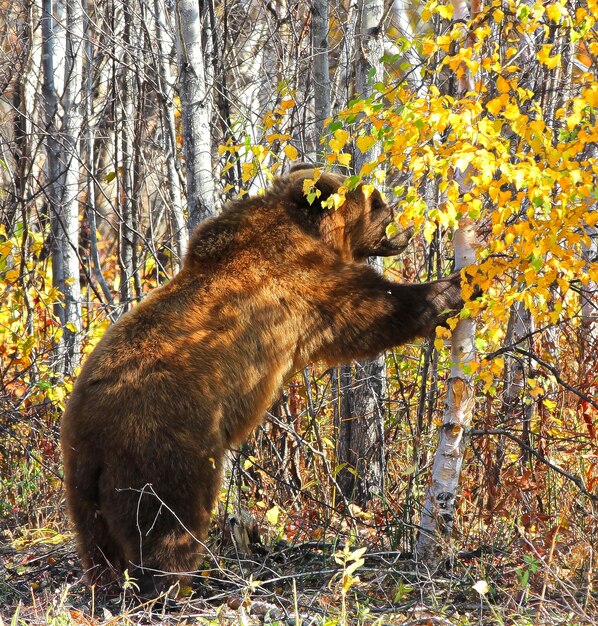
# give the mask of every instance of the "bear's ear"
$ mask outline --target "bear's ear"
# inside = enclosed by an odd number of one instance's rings
[[[329,198],[343,183],[343,178],[337,175],[329,173],[324,173],[320,175],[314,186],[316,192],[316,196],[310,204],[304,188],[305,181],[314,178],[314,168],[303,164],[297,164],[291,171],[289,175],[290,181],[290,186],[289,193],[294,203],[298,206],[311,206],[315,212],[320,213],[322,209],[321,203]]]
[[[291,174],[302,170],[312,170],[313,172],[314,166],[306,163],[301,162],[297,162],[292,165],[289,170],[290,175]]]

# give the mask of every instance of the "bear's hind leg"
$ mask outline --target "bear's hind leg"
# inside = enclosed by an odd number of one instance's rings
[[[130,485],[139,480],[137,476],[128,476],[123,472],[101,488],[101,498],[110,528],[124,548],[128,570],[143,597],[154,597],[175,587],[169,594],[175,596],[183,586],[190,585],[194,574],[201,562],[211,514],[221,484],[221,459],[224,452],[213,451],[214,456],[189,458],[180,467],[180,472],[174,472],[172,465],[166,470],[160,471],[161,457],[154,460],[151,476],[142,488],[110,488],[109,484]]]
[[[86,579],[89,584],[107,585],[117,580],[124,564],[124,551],[110,529],[99,502],[99,484],[101,477],[101,468],[92,462],[92,453],[85,454],[67,445],[64,450],[65,464],[65,487],[68,513],[75,530],[78,549],[82,562]]]
[[[69,506],[71,518],[77,531],[77,539],[78,551],[82,561],[86,579],[89,585],[105,586],[113,583],[119,578],[125,563],[125,557],[124,552],[111,533],[97,503],[79,498]]]

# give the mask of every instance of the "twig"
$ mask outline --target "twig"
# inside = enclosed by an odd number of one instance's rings
[[[598,496],[592,493],[585,488],[582,481],[579,477],[567,472],[555,464],[524,441],[504,429],[473,429],[467,432],[469,436],[481,436],[494,435],[503,436],[515,442],[543,463],[575,484],[581,492],[592,500],[598,502]]]

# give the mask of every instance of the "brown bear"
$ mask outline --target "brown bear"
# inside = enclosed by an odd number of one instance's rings
[[[346,194],[346,200],[337,210],[321,206],[345,181],[338,175],[323,173],[316,184],[318,197],[310,204],[304,192],[304,181],[315,176],[313,171],[302,166],[277,179],[264,195],[227,204],[221,214],[202,223],[194,233],[182,270],[170,283],[153,291],[144,301],[109,328],[82,368],[61,423],[68,511],[77,532],[79,552],[90,582],[101,582],[127,569],[146,595],[183,580],[198,567],[210,517],[220,486],[224,451],[241,443],[259,422],[287,377],[316,359],[333,365],[376,354],[419,336],[426,336],[462,306],[459,275],[424,284],[399,284],[389,281],[363,262],[367,257],[397,255],[412,235],[405,231],[390,240],[385,233],[394,213],[376,190],[367,197],[361,185]]]

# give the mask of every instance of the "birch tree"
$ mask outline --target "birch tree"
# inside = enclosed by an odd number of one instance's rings
[[[53,280],[63,297],[63,301],[57,305],[57,313],[64,330],[58,352],[57,370],[70,374],[80,359],[81,325],[81,313],[78,246],[79,234],[79,221],[78,202],[81,155],[80,148],[82,113],[83,12],[80,0],[68,0],[66,4],[66,18],[69,25],[66,35],[66,55],[62,58],[55,58],[55,18],[51,1],[44,0],[42,7],[44,94],[47,125],[47,159],[48,191],[52,225],[53,241],[52,250]],[[56,68],[63,64],[63,70],[57,75],[69,77],[64,84],[64,90],[60,100],[56,88]]]
[[[474,395],[473,376],[467,372],[469,364],[475,360],[475,320],[471,318],[460,319],[451,335],[451,370],[448,385],[446,406],[431,474],[431,481],[424,502],[417,545],[418,560],[432,573],[438,568],[442,558],[448,556],[447,545],[452,530],[460,475],[467,442],[467,434],[471,427],[474,407]],[[476,262],[476,244],[474,224],[462,223],[454,235],[455,265],[456,272]]]
[[[109,286],[103,274],[100,256],[98,251],[97,230],[96,181],[95,171],[96,141],[94,111],[93,102],[95,69],[94,58],[94,47],[92,43],[92,24],[89,17],[88,0],[83,0],[82,4],[84,17],[85,58],[84,69],[84,127],[83,136],[85,159],[85,172],[87,203],[87,209],[86,213],[89,226],[90,248],[90,260],[93,274],[100,287],[105,299],[109,306],[111,316],[114,305],[112,294]]]
[[[202,37],[202,21],[206,16],[200,15],[200,4],[195,0],[177,0],[175,4],[179,69],[179,91],[181,102],[184,153],[185,157],[188,217],[188,228],[191,232],[201,221],[214,213],[214,190],[211,148],[210,105],[210,87],[206,78],[206,65]]]
[[[417,543],[417,559],[432,573],[439,567],[442,557],[448,555],[446,543],[452,532],[461,469],[473,416],[475,396],[470,364],[476,360],[475,335],[475,320],[470,317],[458,321],[451,335],[451,360],[452,364],[448,386],[446,406],[431,474],[431,482],[425,497],[420,524],[420,532]],[[474,225],[468,218],[460,221],[454,236],[455,271],[459,271],[475,263],[477,244]],[[466,0],[453,0],[453,19],[455,23],[464,22],[469,16],[469,8]],[[463,95],[474,90],[474,78],[470,72],[463,72],[458,84],[459,95]],[[471,184],[467,170],[456,173],[461,195],[467,192]],[[476,15],[479,11],[478,0],[473,0],[472,9]]]
[[[168,50],[169,32],[167,25],[167,17],[163,0],[154,0],[158,85],[162,108],[163,139],[167,172],[166,180],[177,255],[175,269],[180,265],[186,251],[188,240],[188,233],[184,221],[177,155],[176,132],[174,110],[174,86],[170,66]]]
[[[117,106],[119,123],[117,131],[120,141],[115,152],[115,172],[120,191],[117,198],[119,213],[119,231],[120,298],[121,312],[127,311],[131,306],[133,298],[132,291],[132,283],[134,276],[135,239],[133,209],[134,194],[133,187],[134,115],[134,106],[135,88],[132,68],[136,67],[132,53],[132,41],[134,30],[132,0],[122,0],[122,12],[116,3],[113,8],[115,22],[119,24],[117,32],[123,32],[119,48],[118,86],[114,86],[118,91]],[[123,25],[120,31],[120,17]]]

